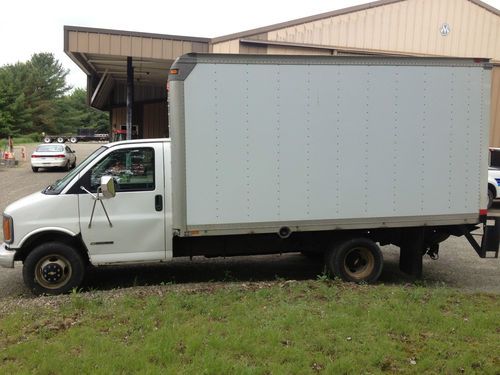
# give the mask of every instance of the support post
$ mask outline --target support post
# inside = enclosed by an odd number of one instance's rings
[[[420,227],[408,228],[403,229],[401,235],[399,267],[401,271],[407,274],[413,278],[418,279],[422,277],[423,261],[423,254],[425,245],[424,240],[424,228]]]
[[[133,116],[134,94],[134,69],[132,65],[132,57],[128,56],[127,59],[127,98],[126,103],[127,107],[126,126],[126,139],[128,140],[132,139],[132,126]]]

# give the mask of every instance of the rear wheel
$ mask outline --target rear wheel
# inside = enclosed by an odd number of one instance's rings
[[[57,140],[58,143],[64,143],[64,138],[62,137],[58,137]]]
[[[72,247],[63,243],[57,242],[50,242],[38,246],[28,255],[24,262],[23,273],[24,282],[33,293],[38,295],[43,294],[52,294],[52,295],[65,293],[79,286],[83,279],[85,271],[85,262],[79,253]]]
[[[326,270],[330,276],[338,277],[345,281],[352,282],[362,282],[373,283],[378,279],[382,271],[383,265],[383,256],[378,245],[372,240],[365,238],[354,238],[356,239],[345,240],[334,245],[332,249],[327,252],[325,262]]]
[[[37,171],[38,173],[39,168],[37,167],[32,167],[32,171],[36,173]]]
[[[43,140],[44,143],[51,143],[52,141],[53,140],[49,137],[45,137]]]
[[[73,144],[78,142],[78,139],[75,137],[71,137],[70,140],[71,144],[72,142]]]

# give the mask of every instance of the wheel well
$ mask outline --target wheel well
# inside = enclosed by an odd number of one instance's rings
[[[19,260],[24,262],[25,259],[32,250],[39,245],[43,243],[50,242],[60,242],[71,246],[77,250],[83,257],[86,262],[89,262],[88,251],[80,235],[75,236],[71,236],[65,233],[54,231],[48,231],[35,234],[30,237],[16,253],[15,260]]]

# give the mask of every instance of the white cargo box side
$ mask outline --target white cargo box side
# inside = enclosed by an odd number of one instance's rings
[[[195,55],[180,58],[175,65],[190,71],[186,78],[170,81],[170,122],[173,145],[174,227],[185,233],[192,230],[205,234],[272,232],[284,225],[296,230],[309,230],[457,224],[477,222],[480,208],[486,208],[487,166],[487,148],[489,125],[490,70],[472,60],[388,58]]]

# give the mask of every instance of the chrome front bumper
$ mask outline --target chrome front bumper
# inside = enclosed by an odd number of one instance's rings
[[[0,266],[6,268],[14,268],[14,261],[15,251],[13,250],[8,250],[6,249],[6,245],[7,244],[3,243],[0,246]]]

